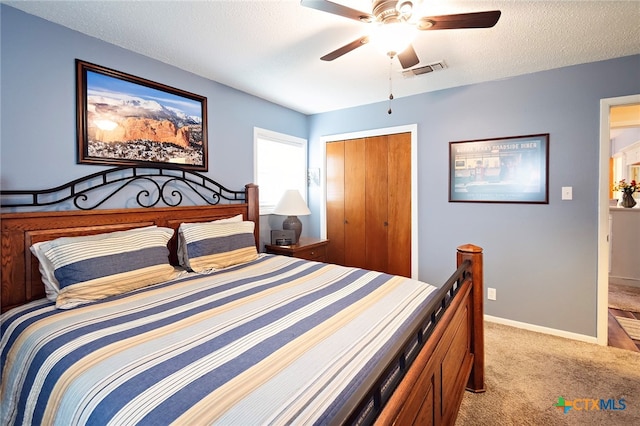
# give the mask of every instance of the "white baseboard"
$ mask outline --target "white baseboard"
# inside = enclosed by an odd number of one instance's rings
[[[597,338],[593,336],[589,336],[540,326],[501,318],[484,314],[485,321],[501,324],[527,330],[556,336],[570,339],[584,342],[598,344]]]
[[[640,287],[640,279],[636,278],[627,277],[611,276],[610,274],[609,279],[609,283],[621,285],[631,286],[636,287]]]

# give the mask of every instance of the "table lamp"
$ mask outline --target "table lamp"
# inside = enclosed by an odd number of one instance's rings
[[[286,190],[286,191],[272,212],[275,214],[288,216],[283,223],[283,230],[293,230],[295,234],[295,239],[294,244],[298,242],[302,231],[302,224],[297,216],[302,215],[309,215],[311,213],[299,191],[295,189]]]

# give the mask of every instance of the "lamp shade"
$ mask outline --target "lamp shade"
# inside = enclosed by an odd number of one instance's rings
[[[311,213],[299,191],[295,189],[291,189],[285,191],[285,192],[273,211],[274,214],[290,216],[310,215]]]
[[[299,215],[308,215],[312,213],[310,211],[298,190],[286,190],[273,212],[275,214],[288,216],[283,222],[283,230],[294,230],[295,239],[292,243],[296,244],[299,240],[302,230],[302,222],[296,217]]]

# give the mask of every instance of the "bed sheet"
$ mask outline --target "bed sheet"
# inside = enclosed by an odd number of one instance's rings
[[[264,255],[251,263],[206,275],[196,274],[66,311],[55,309],[52,303],[44,299],[7,312],[1,318],[1,424],[239,424],[328,424],[342,421],[340,417],[371,374],[427,304],[436,287],[404,277],[274,255]]]

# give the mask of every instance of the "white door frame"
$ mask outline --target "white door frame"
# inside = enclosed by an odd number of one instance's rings
[[[340,134],[324,136],[320,137],[323,161],[321,175],[325,177],[321,181],[321,189],[322,193],[320,209],[320,232],[321,238],[327,238],[326,207],[326,144],[333,141],[345,140],[386,135],[402,133],[411,133],[411,192],[410,196],[412,201],[411,206],[411,275],[413,279],[418,279],[419,270],[418,265],[418,194],[417,161],[417,124],[406,125]]]
[[[620,97],[600,99],[600,140],[599,173],[598,240],[597,289],[597,342],[601,345],[607,345],[608,341],[608,285],[610,248],[609,241],[609,160],[611,156],[610,137],[610,108],[614,106],[640,103],[640,94]]]

